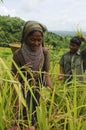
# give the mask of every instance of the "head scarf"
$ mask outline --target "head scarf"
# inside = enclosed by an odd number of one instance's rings
[[[41,32],[44,33],[47,31],[47,27],[44,25],[36,21],[27,21],[24,26],[23,29],[22,33],[22,37],[21,42],[24,42],[29,33],[36,30]]]
[[[27,45],[28,44],[23,44],[21,49],[23,57],[25,62],[25,66],[26,66],[30,69],[31,69],[33,73],[33,78],[34,76],[35,80],[39,77],[40,77],[40,75],[39,71],[42,71],[44,63],[44,57],[42,45],[40,45],[39,49],[36,51],[31,51]]]
[[[44,57],[42,45],[40,45],[39,49],[35,51],[33,51],[29,48],[30,47],[26,45],[28,44],[22,44],[22,49],[21,47],[22,52],[25,62],[29,69],[30,67],[32,71],[38,71],[42,70],[44,62]],[[37,31],[41,31],[39,32],[45,33],[47,30],[46,26],[38,22],[34,21],[27,21],[25,24],[24,29],[23,27],[22,38],[22,43],[24,43],[29,33],[36,30]],[[34,75],[35,80],[38,76],[40,74],[35,72]]]

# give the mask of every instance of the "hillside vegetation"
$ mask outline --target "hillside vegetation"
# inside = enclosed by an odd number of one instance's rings
[[[25,22],[25,21],[17,17],[4,16],[0,16],[0,46],[7,46],[9,42],[10,43],[17,42],[21,40],[21,34],[23,26]],[[45,38],[44,40],[46,45],[47,42],[47,45],[52,47],[54,49],[58,48],[59,50],[59,48],[68,47],[69,40],[71,36],[61,36],[56,34],[52,32],[48,32],[45,34]]]

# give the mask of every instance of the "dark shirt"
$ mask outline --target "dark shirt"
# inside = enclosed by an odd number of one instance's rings
[[[83,79],[83,60],[82,59],[79,51],[71,56],[70,52],[71,51],[67,52],[64,54],[63,55],[61,58],[60,63],[60,64],[64,69],[64,75],[65,73],[64,81],[71,81],[74,76],[76,76],[76,78],[79,82],[79,80],[82,81]]]

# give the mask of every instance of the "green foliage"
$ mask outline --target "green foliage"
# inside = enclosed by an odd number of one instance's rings
[[[20,41],[21,37],[21,33],[23,24],[24,24],[24,20],[21,19],[16,17],[4,16],[0,16],[0,43],[6,43],[4,44],[8,43]]]
[[[68,46],[71,36],[61,36],[51,32],[47,32],[45,35],[45,45],[52,49],[56,50],[60,50],[61,48],[65,48],[69,46],[69,44]]]
[[[8,45],[8,43],[11,43],[20,41],[21,39],[22,28],[25,22],[25,21],[17,17],[10,17],[9,15],[7,16],[0,16],[0,41],[0,46],[4,46],[5,45],[1,45],[1,44],[5,44]],[[68,44],[71,36],[61,36],[51,32],[47,32],[46,34],[45,32],[44,38],[45,46],[48,46],[48,48],[58,50],[60,50],[60,48],[67,47],[68,47]]]
[[[44,87],[40,87],[40,91],[39,92],[41,97],[40,98],[40,104],[38,105],[36,110],[37,114],[37,125],[36,123],[37,130],[68,130],[85,130],[86,128],[86,84],[82,83],[82,84],[76,82],[76,80],[74,80],[70,87],[67,87],[67,84],[64,84],[58,81],[57,78],[59,71],[58,63],[59,57],[65,50],[64,48],[63,50],[59,51],[59,53],[55,50],[51,50],[50,53],[52,57],[51,60],[51,66],[50,73],[52,81],[54,85],[54,89],[52,92],[51,89]],[[10,72],[10,67],[12,55],[11,50],[7,49],[5,48],[4,50],[0,49],[0,55],[2,58],[3,59],[0,58],[0,122],[0,130],[3,130],[11,126],[13,122],[17,122],[17,126],[19,122],[22,122],[23,125],[25,125],[22,119],[16,120],[15,115],[16,117],[16,114],[14,110],[15,106],[15,104],[14,106],[17,97],[14,97],[13,89],[14,87],[15,88],[18,96],[20,96],[20,98],[21,104],[25,105],[24,99],[22,98],[19,87],[19,84],[16,84],[16,82],[12,76]],[[30,124],[30,112],[28,115],[28,121]],[[19,72],[25,80],[26,80],[20,71],[19,69]],[[22,105],[20,106],[20,110],[22,110]],[[30,89],[29,85],[28,88],[25,90],[29,89],[30,91]],[[9,63],[10,61],[10,65]]]

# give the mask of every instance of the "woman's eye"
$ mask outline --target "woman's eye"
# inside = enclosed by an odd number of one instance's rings
[[[42,42],[42,39],[29,39],[33,42]]]

